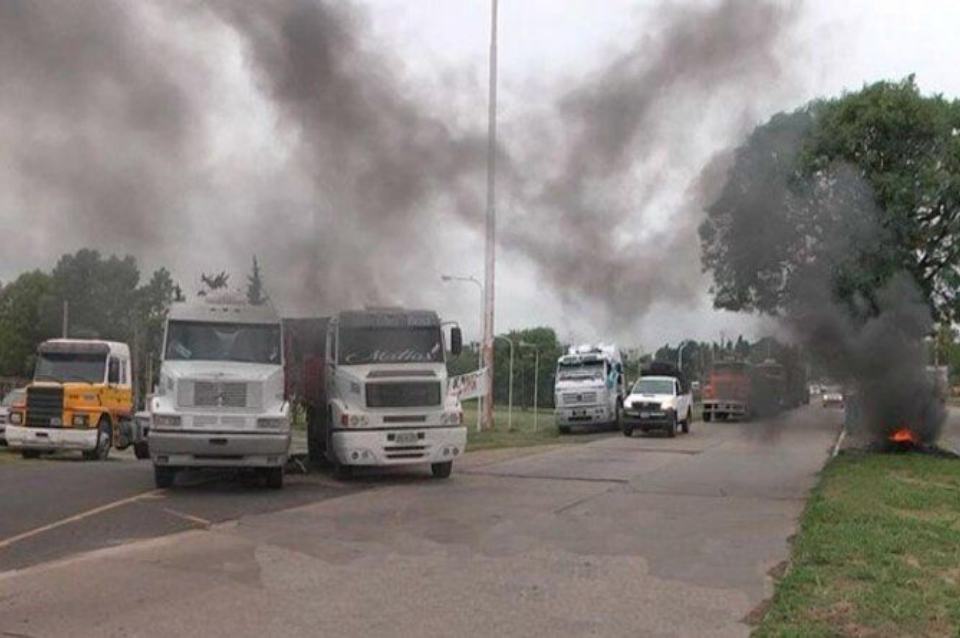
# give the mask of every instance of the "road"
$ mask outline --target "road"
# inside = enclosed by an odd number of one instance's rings
[[[295,477],[283,495],[216,482],[165,492],[150,491],[148,467],[129,463],[127,495],[147,494],[99,515],[26,539],[35,552],[49,545],[71,546],[78,552],[54,553],[56,560],[38,565],[14,545],[3,550],[17,568],[0,575],[0,635],[36,636],[169,635],[241,636],[264,635],[461,635],[746,636],[750,630],[742,620],[772,592],[770,572],[789,555],[788,539],[836,435],[840,413],[813,407],[793,412],[779,423],[696,424],[692,435],[677,438],[612,436],[578,446],[477,453],[465,457],[449,481],[436,481],[420,470],[367,476],[343,485],[317,475]],[[59,481],[81,483],[73,468],[93,465],[64,463]],[[0,467],[4,486],[12,474],[34,471],[19,464]],[[110,535],[111,543],[89,542],[91,525]],[[22,528],[45,519],[36,511]],[[152,526],[170,525],[163,537]],[[83,553],[88,542],[102,549]]]

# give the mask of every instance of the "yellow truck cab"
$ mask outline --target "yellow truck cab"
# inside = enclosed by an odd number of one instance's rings
[[[33,458],[42,453],[74,450],[83,452],[84,458],[92,460],[107,458],[122,423],[133,418],[133,401],[130,351],[126,344],[100,340],[54,339],[42,343],[38,349],[34,380],[27,386],[25,403],[12,409],[8,418],[6,436],[9,448],[20,450],[24,458]]]

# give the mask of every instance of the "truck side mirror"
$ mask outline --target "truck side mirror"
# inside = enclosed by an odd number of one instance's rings
[[[454,326],[451,330],[451,353],[455,356],[459,356],[462,352],[463,343],[462,338],[462,332],[459,326]]]

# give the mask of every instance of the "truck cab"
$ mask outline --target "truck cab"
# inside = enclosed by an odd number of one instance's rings
[[[459,400],[447,393],[446,351],[443,324],[434,311],[396,308],[371,308],[341,312],[326,322],[323,371],[319,396],[305,397],[314,408],[309,411],[308,442],[312,457],[325,456],[339,475],[347,475],[354,466],[375,466],[429,464],[435,477],[445,478],[450,475],[454,460],[466,450],[466,435]],[[462,339],[459,327],[451,327],[450,350],[459,355]]]
[[[222,299],[173,304],[167,319],[159,383],[148,405],[147,441],[158,487],[171,487],[179,470],[197,467],[249,469],[264,474],[269,488],[278,489],[283,487],[283,470],[288,458],[291,442],[289,405],[285,397],[282,327],[276,311],[269,305],[252,306],[240,301]]]
[[[601,425],[619,428],[623,398],[626,394],[620,352],[615,346],[586,346],[573,347],[558,360],[555,387],[555,415],[558,431],[562,434],[568,434],[573,425]]]
[[[26,386],[26,402],[11,409],[5,434],[10,449],[19,449],[25,458],[35,457],[42,453],[64,451],[81,451],[87,460],[106,460],[122,423],[131,419],[133,410],[132,373],[130,351],[126,344],[101,340],[55,339],[43,342],[38,348],[36,368],[32,382]]]

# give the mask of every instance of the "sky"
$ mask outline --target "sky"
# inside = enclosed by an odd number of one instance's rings
[[[149,4],[130,18],[135,30],[167,53],[161,65],[170,88],[137,86],[145,101],[161,104],[155,129],[183,137],[172,150],[143,131],[142,121],[121,134],[83,112],[70,116],[96,123],[83,128],[95,162],[79,151],[74,165],[58,156],[57,170],[70,172],[69,184],[86,181],[88,172],[122,172],[131,163],[150,162],[150,175],[163,175],[163,187],[145,190],[159,220],[144,228],[113,228],[110,220],[70,205],[70,193],[46,192],[43,178],[56,173],[42,162],[39,177],[19,155],[25,147],[58,139],[57,119],[26,112],[23,102],[0,100],[0,147],[12,151],[0,155],[0,282],[30,268],[51,268],[60,254],[87,246],[136,256],[145,270],[165,265],[189,290],[203,271],[229,269],[236,284],[243,279],[256,252],[275,300],[285,314],[330,313],[343,299],[428,306],[463,325],[468,339],[477,338],[480,294],[473,284],[441,282],[441,274],[483,277],[482,172],[450,172],[450,179],[471,178],[455,213],[444,214],[444,202],[430,201],[434,213],[417,217],[415,232],[399,231],[397,240],[383,245],[371,240],[362,221],[303,213],[319,200],[331,208],[357,206],[358,198],[328,191],[311,180],[300,145],[309,142],[322,149],[331,131],[323,126],[288,128],[283,119],[304,106],[276,94],[288,88],[274,82],[270,67],[253,63],[244,42],[272,42],[240,37],[231,27],[261,36],[263,15],[216,19]],[[955,36],[960,23],[960,2],[888,0],[790,1],[778,5],[792,17],[789,30],[774,42],[777,71],[769,81],[748,82],[707,95],[679,91],[662,101],[654,115],[668,122],[637,155],[644,159],[617,178],[612,217],[599,217],[595,223],[612,225],[615,250],[648,249],[678,226],[695,227],[698,211],[689,201],[704,168],[717,153],[732,146],[773,113],[883,79],[898,79],[915,72],[921,90],[960,97],[960,76],[955,71]],[[706,281],[695,274],[697,244],[683,233],[656,261],[622,255],[611,261],[601,255],[610,245],[589,246],[593,231],[582,226],[570,238],[552,237],[551,251],[533,256],[549,232],[535,202],[503,183],[497,203],[502,236],[497,265],[497,331],[550,324],[568,341],[603,341],[647,349],[688,337],[704,339],[777,331],[772,321],[712,311]],[[654,53],[667,16],[717,2],[649,2],[638,0],[501,0],[498,116],[502,143],[520,147],[535,133],[546,139],[573,136],[563,123],[543,134],[537,129],[562,97],[586,85],[620,55]],[[415,95],[429,122],[484,132],[489,25],[489,1],[364,0],[356,2],[365,25],[364,51],[391,61],[380,98],[389,101],[398,90]],[[513,171],[542,174],[563,154],[536,142],[533,153],[518,153]],[[180,118],[163,118],[163,108],[180,89],[190,106]],[[326,252],[334,258],[286,260],[285,241],[302,251]],[[377,295],[345,294],[342,288],[369,287]],[[576,246],[576,260],[564,259],[563,242]],[[157,64],[148,51],[130,63]],[[590,277],[609,293],[590,295]],[[151,155],[169,153],[182,160],[162,162]],[[629,286],[612,286],[605,280],[622,276]],[[414,148],[426,162],[435,159],[428,149]],[[128,179],[135,195],[141,183],[137,173]],[[29,95],[30,79],[14,87]],[[110,155],[96,145],[108,138]],[[121,77],[136,77],[135,71],[120,69]],[[299,289],[298,276],[312,281]],[[453,140],[470,148],[471,139]]]

